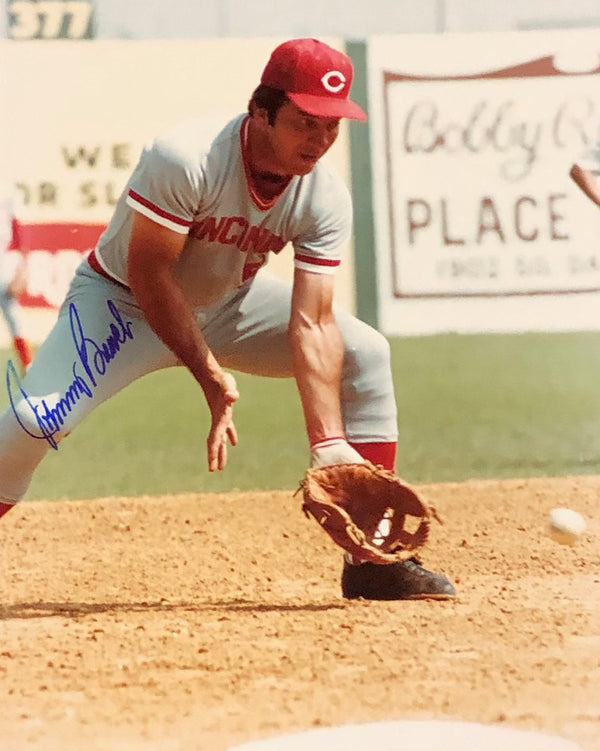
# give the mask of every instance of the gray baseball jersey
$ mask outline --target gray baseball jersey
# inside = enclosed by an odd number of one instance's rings
[[[294,250],[294,262],[297,267],[321,273],[331,273],[340,263],[339,249],[350,233],[352,220],[350,195],[342,179],[321,160],[308,175],[293,177],[281,195],[270,201],[264,201],[253,191],[247,175],[246,141],[249,117],[242,115],[230,122],[212,141],[205,142],[201,120],[188,121],[152,144],[143,154],[117,206],[112,220],[99,242],[95,257],[108,275],[127,285],[127,253],[134,210],[164,226],[187,236],[183,251],[176,265],[176,276],[193,306],[203,307],[211,304],[253,277],[267,261],[270,253],[279,253],[290,241]]]

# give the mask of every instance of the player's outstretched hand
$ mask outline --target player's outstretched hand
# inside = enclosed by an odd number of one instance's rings
[[[228,451],[228,441],[232,445],[237,445],[237,433],[233,419],[233,405],[240,397],[234,377],[229,373],[223,372],[223,380],[214,383],[212,389],[205,388],[205,394],[211,414],[211,428],[207,440],[208,471],[222,470],[227,465]]]

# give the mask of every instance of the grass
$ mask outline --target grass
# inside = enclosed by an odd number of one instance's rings
[[[600,473],[600,332],[570,334],[454,335],[395,339],[391,340],[394,376],[397,389],[400,429],[398,470],[412,482],[458,481],[469,478],[545,476]],[[294,382],[237,375],[241,396],[235,411],[240,443],[230,451],[230,462],[225,472],[210,474],[206,468],[205,441],[208,428],[208,413],[200,390],[186,370],[174,369],[153,374],[135,383],[96,410],[80,427],[41,463],[26,499],[92,498],[97,496],[176,493],[181,492],[295,488],[306,467],[308,451],[299,401]],[[10,353],[0,353],[2,369]],[[3,389],[0,404],[7,402]]]
[[[597,473],[600,469],[600,333],[540,334],[468,336],[445,336],[397,341],[393,345],[394,371],[398,392],[401,431],[399,452],[406,475],[420,481],[450,481],[476,477],[515,477]]]

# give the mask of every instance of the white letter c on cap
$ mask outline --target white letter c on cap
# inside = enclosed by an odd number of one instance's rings
[[[332,93],[338,93],[343,89],[346,83],[346,77],[339,71],[328,71],[321,79],[323,86]]]

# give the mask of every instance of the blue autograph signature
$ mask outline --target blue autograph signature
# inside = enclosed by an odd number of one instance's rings
[[[54,437],[64,424],[66,418],[77,402],[83,398],[93,398],[99,379],[106,374],[107,366],[117,355],[127,341],[133,339],[132,322],[124,320],[112,300],[107,300],[107,306],[114,320],[110,324],[109,333],[105,340],[99,343],[86,335],[77,308],[73,302],[69,307],[69,318],[72,338],[78,358],[73,361],[72,369],[73,379],[63,396],[59,397],[52,406],[44,397],[40,403],[34,403],[23,388],[18,374],[12,362],[8,362],[6,380],[9,399],[16,420],[27,434],[36,439],[46,440],[53,449],[58,449],[58,442]],[[35,418],[40,433],[33,432],[23,421],[17,409],[17,401],[25,400]]]

